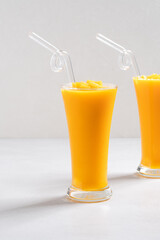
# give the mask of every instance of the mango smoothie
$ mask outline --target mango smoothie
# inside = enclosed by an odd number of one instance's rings
[[[160,176],[160,120],[160,75],[154,74],[149,76],[145,76],[137,77],[133,78],[137,99],[138,105],[140,122],[141,132],[141,136],[142,156],[141,164],[139,170],[142,175],[154,176],[155,175],[156,177]]]
[[[113,110],[116,96],[117,88],[116,86],[107,84],[103,86],[101,81],[97,82],[89,80],[86,82],[80,82],[72,83],[71,87],[64,86],[61,90],[64,102],[68,126],[69,133],[71,154],[72,164],[72,188],[81,190],[82,191],[96,191],[105,189],[108,185],[107,176],[107,168],[108,150],[110,130]]]

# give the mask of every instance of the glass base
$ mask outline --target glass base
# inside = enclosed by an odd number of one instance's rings
[[[72,186],[69,189],[68,187],[67,195],[69,198],[70,199],[79,202],[89,202],[87,203],[99,202],[106,201],[110,199],[112,195],[112,192],[109,186],[106,187],[102,189],[100,189],[96,191],[84,191],[80,189],[76,188]]]
[[[160,169],[154,169],[148,168],[142,165],[139,165],[137,169],[137,173],[142,176],[144,177],[151,178],[160,178]]]

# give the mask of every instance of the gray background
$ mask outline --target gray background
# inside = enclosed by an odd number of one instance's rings
[[[105,0],[34,0],[1,0],[0,13],[0,70],[0,137],[31,137],[35,138],[42,137],[63,137],[67,136],[67,128],[60,88],[61,84],[67,82],[65,72],[57,73],[51,72],[49,64],[51,54],[28,38],[28,32],[33,31],[50,41],[58,47],[68,51],[71,57],[74,69],[75,75],[77,81],[84,81],[89,79],[115,83],[119,86],[114,110],[111,133],[111,137],[136,137],[140,136],[137,105],[132,78],[135,72],[131,69],[127,71],[122,71],[118,68],[117,63],[118,53],[94,39],[98,31],[129,49],[135,53],[140,67],[141,73],[148,74],[155,72],[159,73],[159,62],[160,34],[159,22],[160,20],[160,1],[150,0],[111,0],[113,1]]]

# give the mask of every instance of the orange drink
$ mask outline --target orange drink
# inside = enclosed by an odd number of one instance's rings
[[[89,80],[86,82],[77,82],[67,86],[62,87],[61,91],[63,97],[67,120],[69,133],[72,164],[72,186],[68,189],[68,194],[70,198],[80,201],[89,201],[87,202],[103,201],[109,199],[111,195],[111,191],[108,186],[107,175],[107,167],[108,151],[109,139],[112,116],[117,89],[117,87],[110,84],[102,85],[102,82],[96,82]]]
[[[141,132],[141,138],[142,156],[141,163],[137,170],[139,174],[148,177],[160,177],[160,75],[154,74],[148,77],[144,76],[138,77],[133,78],[137,99],[138,105],[140,122]]]

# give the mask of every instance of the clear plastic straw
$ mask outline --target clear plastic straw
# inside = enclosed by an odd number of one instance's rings
[[[32,32],[30,34],[29,32],[29,37],[36,42],[48,50],[52,53],[52,58],[51,56],[50,64],[52,71],[57,72],[59,72],[63,70],[65,66],[65,68],[67,73],[68,81],[71,82],[75,82],[75,80],[72,65],[70,58],[67,52],[62,50],[60,50],[56,47],[38,35],[36,33]]]
[[[128,70],[132,65],[135,71],[137,76],[140,76],[140,71],[135,57],[132,51],[126,49],[122,46],[109,39],[103,35],[99,33],[96,36],[97,39],[109,46],[116,50],[120,53],[119,62],[119,67],[123,70]]]

